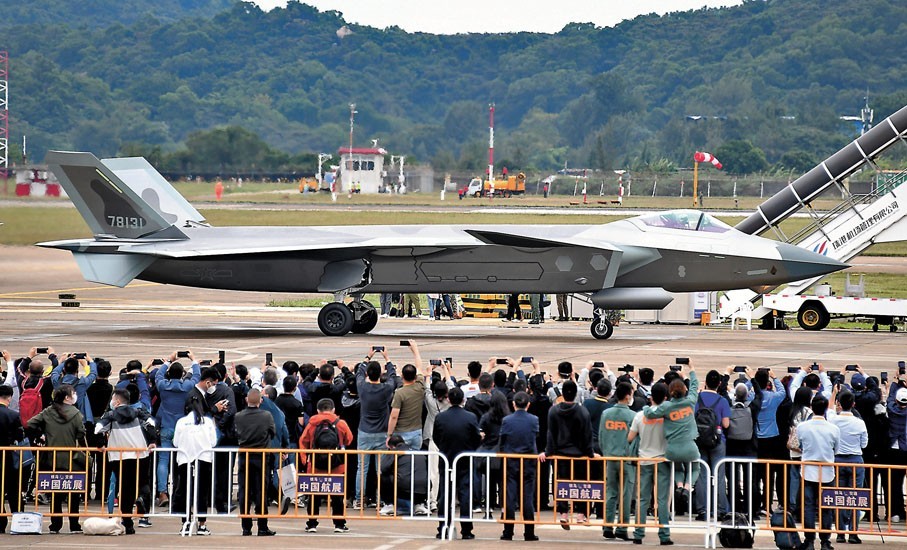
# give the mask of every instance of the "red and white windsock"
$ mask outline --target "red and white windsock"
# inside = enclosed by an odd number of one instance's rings
[[[698,163],[709,162],[714,165],[717,169],[722,170],[722,165],[715,156],[709,153],[696,151],[694,155],[694,160]]]

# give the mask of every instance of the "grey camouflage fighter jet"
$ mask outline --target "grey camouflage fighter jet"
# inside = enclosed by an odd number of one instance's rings
[[[807,250],[739,232],[706,213],[692,210],[669,211],[598,225],[445,225],[298,227],[212,227],[144,158],[99,159],[86,152],[50,152],[45,159],[93,232],[95,238],[38,243],[44,247],[71,250],[86,280],[122,287],[134,279],[194,287],[248,291],[345,293],[352,297],[351,303],[330,302],[318,313],[318,326],[326,336],[371,332],[378,322],[379,314],[362,296],[371,292],[468,293],[583,293],[596,308],[590,331],[597,339],[609,338],[614,330],[604,313],[606,309],[661,309],[671,301],[670,292],[701,291],[770,287],[844,269],[847,265]]]

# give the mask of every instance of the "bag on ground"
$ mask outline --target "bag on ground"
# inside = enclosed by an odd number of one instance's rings
[[[82,528],[85,535],[102,536],[117,536],[125,533],[125,528],[122,524],[120,518],[88,517],[82,523]]]
[[[774,531],[775,544],[781,550],[795,550],[800,546],[801,542],[799,533],[795,531]],[[774,528],[783,528],[796,529],[796,524],[792,513],[783,511],[771,513],[770,522],[770,526]]]
[[[719,541],[724,548],[752,548],[754,543],[755,527],[745,514],[739,512],[723,522],[718,534]]]
[[[291,455],[291,460],[281,467],[279,474],[281,482],[281,488],[283,496],[290,499],[296,499],[297,494],[297,473],[295,464]]]
[[[11,523],[10,534],[15,535],[40,535],[42,532],[42,526],[43,514],[34,512],[18,512],[12,514]]]

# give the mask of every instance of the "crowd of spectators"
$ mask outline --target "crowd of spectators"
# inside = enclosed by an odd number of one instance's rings
[[[501,508],[504,519],[522,515],[525,540],[537,540],[531,520],[554,503],[560,525],[587,524],[591,515],[606,519],[602,536],[642,543],[645,527],[627,531],[635,507],[636,523],[644,525],[649,514],[658,517],[660,544],[673,545],[667,525],[670,511],[704,521],[709,507],[724,521],[733,508],[755,519],[783,508],[805,518],[805,528],[815,528],[820,487],[832,483],[854,487],[876,487],[868,521],[879,520],[875,497],[881,495],[889,522],[904,519],[904,470],[874,470],[870,481],[862,467],[772,466],[768,468],[715,468],[726,457],[849,463],[907,464],[907,378],[902,367],[892,381],[866,375],[860,365],[847,366],[850,378],[817,365],[790,368],[780,378],[772,368],[731,367],[707,372],[701,383],[693,364],[681,358],[663,372],[628,365],[612,370],[605,362],[590,362],[579,368],[564,360],[549,372],[533,357],[498,357],[467,363],[465,379],[453,375],[451,358],[423,360],[416,342],[402,340],[400,349],[372,345],[356,365],[332,360],[307,363],[266,361],[257,367],[226,363],[224,356],[200,362],[188,349],[145,362],[133,360],[116,370],[109,361],[83,353],[57,354],[53,348],[33,348],[19,358],[4,349],[0,390],[0,446],[84,447],[85,452],[45,451],[39,455],[41,470],[83,471],[92,460],[85,498],[119,505],[127,534],[149,525],[152,503],[185,515],[184,530],[195,515],[198,535],[210,534],[204,516],[212,509],[225,514],[235,501],[244,515],[258,515],[257,535],[274,535],[267,522],[268,506],[276,503],[284,513],[294,503],[280,493],[276,471],[285,466],[272,454],[240,453],[238,460],[213,449],[333,449],[434,451],[453,463],[464,451],[532,455],[534,460],[489,458],[475,461],[472,468],[458,468],[452,496],[459,506],[461,538],[473,538],[471,514]],[[346,475],[346,498],[327,497],[335,534],[349,531],[343,510],[377,508],[378,515],[432,515],[444,501],[449,470],[439,465],[437,455],[412,453],[396,459],[363,454],[347,459],[318,454],[299,463],[300,471]],[[18,452],[3,453],[3,499],[13,513],[35,499],[59,514],[67,504],[70,531],[79,532],[79,496],[46,495],[35,486],[34,465],[25,464]],[[552,498],[553,479],[608,480],[603,501],[592,504]],[[858,513],[822,513],[822,528],[844,531],[836,541],[857,543]],[[312,496],[303,503],[310,516],[304,530],[316,533],[323,496]],[[707,505],[710,495],[707,471],[717,478],[717,500]],[[391,350],[408,354],[401,368],[391,360]],[[50,518],[50,533],[61,532],[63,517]],[[253,519],[242,518],[242,535],[253,534]],[[515,525],[507,523],[500,538],[511,541]],[[449,516],[437,527],[440,538],[451,525]],[[830,535],[820,535],[823,550],[831,549]],[[814,536],[807,532],[804,550],[812,547]],[[230,478],[234,472],[239,482],[236,496]],[[154,446],[175,451],[149,453]]]

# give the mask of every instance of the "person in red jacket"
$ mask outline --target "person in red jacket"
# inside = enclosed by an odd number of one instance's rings
[[[299,441],[299,448],[313,450],[343,449],[352,443],[353,435],[347,423],[335,414],[333,401],[329,398],[323,398],[316,403],[317,414],[310,419]],[[346,470],[344,455],[327,453],[306,453],[302,455],[303,462],[307,464],[307,472],[311,474],[333,474],[343,476]],[[345,533],[349,531],[344,517],[345,494],[328,496],[328,503],[331,509],[335,533]],[[317,532],[319,510],[321,502],[325,497],[324,495],[311,495],[310,501],[309,516],[306,526],[306,532],[311,533]]]

